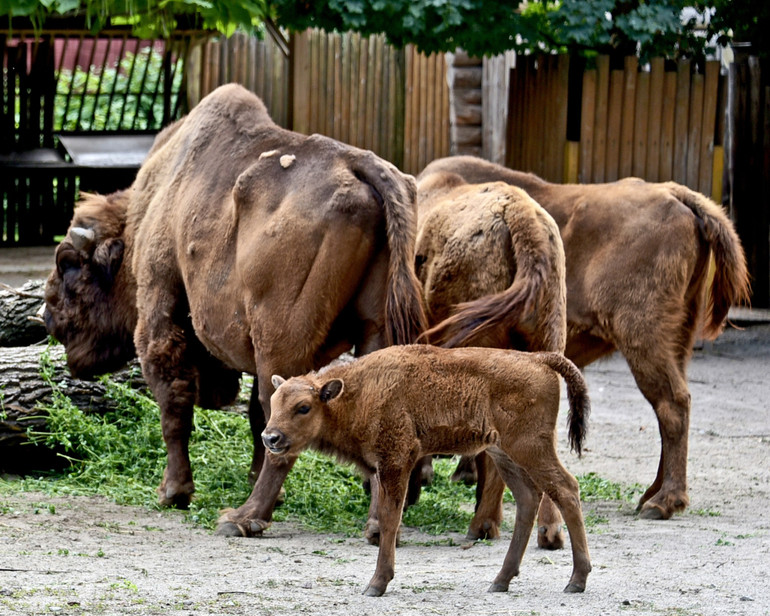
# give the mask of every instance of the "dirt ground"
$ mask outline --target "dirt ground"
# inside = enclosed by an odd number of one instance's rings
[[[632,504],[614,502],[585,503],[593,568],[584,595],[562,594],[571,572],[571,550],[548,552],[537,549],[533,536],[519,575],[505,595],[485,592],[502,563],[508,539],[465,547],[462,535],[451,536],[452,544],[405,529],[397,557],[395,578],[382,599],[360,595],[373,572],[377,551],[362,539],[311,533],[286,523],[277,523],[260,539],[221,538],[186,524],[178,513],[121,507],[97,498],[51,498],[33,494],[0,499],[0,614],[172,614],[176,615],[245,614],[261,615],[306,614],[376,615],[534,614],[592,616],[606,614],[653,615],[770,615],[770,515],[770,324],[755,324],[742,331],[733,329],[696,352],[689,372],[693,402],[689,454],[690,510],[667,521],[638,520]],[[655,474],[659,452],[657,422],[619,356],[588,368],[587,373],[593,404],[587,452],[581,460],[568,453],[560,433],[562,459],[574,474],[594,472],[611,481],[649,485]]]

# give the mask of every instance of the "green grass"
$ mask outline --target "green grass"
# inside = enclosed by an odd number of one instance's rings
[[[150,397],[126,384],[120,384],[104,379],[108,397],[114,401],[115,409],[103,414],[81,412],[54,382],[54,369],[44,357],[40,373],[48,380],[54,391],[45,433],[31,434],[34,438],[60,450],[70,463],[64,471],[43,473],[12,481],[0,479],[0,493],[14,491],[39,491],[45,494],[102,495],[120,504],[141,506],[157,509],[155,489],[161,480],[166,454],[161,435],[158,407]],[[196,409],[190,449],[196,492],[186,517],[189,521],[207,528],[214,528],[222,508],[240,506],[250,494],[247,472],[251,461],[251,436],[247,418],[239,413]],[[369,497],[356,470],[315,452],[304,452],[285,482],[286,503],[275,511],[275,521],[293,520],[315,531],[359,535],[367,517]],[[475,499],[475,488],[449,481],[457,459],[434,460],[435,475],[433,484],[423,490],[419,503],[405,512],[404,524],[434,535],[467,531]],[[592,472],[579,478],[584,500],[629,500],[637,490],[604,480]]]

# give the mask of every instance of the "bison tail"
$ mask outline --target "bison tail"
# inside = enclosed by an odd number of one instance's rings
[[[417,223],[416,186],[413,177],[402,173],[391,164],[378,158],[369,151],[365,155],[357,156],[353,163],[353,171],[360,180],[370,185],[382,202],[385,214],[387,239],[390,255],[385,311],[387,345],[414,343],[426,328],[427,324],[423,303],[421,286],[414,270]]]
[[[510,186],[510,197],[503,210],[503,218],[510,234],[516,267],[515,279],[508,289],[457,305],[452,315],[426,332],[423,337],[434,344],[447,347],[470,346],[485,338],[499,339],[502,331],[507,339],[507,330],[526,324],[532,339],[532,350],[564,351],[566,341],[566,299],[564,251],[557,225],[547,212],[522,191]]]
[[[582,456],[583,442],[586,436],[588,427],[588,418],[590,414],[590,402],[587,385],[581,372],[574,363],[560,353],[537,353],[536,355],[542,362],[561,375],[565,380],[569,405],[568,422],[568,438],[570,447],[578,456]]]
[[[710,340],[721,334],[730,306],[749,302],[750,291],[749,277],[743,247],[731,221],[722,207],[703,195],[677,183],[671,182],[667,184],[675,197],[688,207],[701,221],[704,234],[711,248],[715,266],[713,279],[707,301],[707,306],[703,326],[703,336]]]

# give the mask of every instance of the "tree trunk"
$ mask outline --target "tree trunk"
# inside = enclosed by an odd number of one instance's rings
[[[46,340],[46,329],[40,320],[36,319],[36,315],[43,303],[44,281],[30,281],[17,289],[10,287],[0,287],[0,347],[9,347],[24,346]]]
[[[44,407],[52,402],[53,391],[41,374],[41,357],[47,348],[53,372],[52,380],[69,397],[76,406],[86,412],[103,413],[115,408],[115,402],[105,396],[106,388],[101,382],[77,380],[69,376],[64,359],[64,349],[60,346],[49,347],[37,346],[5,348],[0,351],[0,472],[51,468],[56,453],[39,446],[32,446],[27,431],[45,431],[47,415]],[[111,375],[111,380],[122,383],[130,382],[133,387],[140,388],[146,387],[137,361],[133,361],[129,366]]]

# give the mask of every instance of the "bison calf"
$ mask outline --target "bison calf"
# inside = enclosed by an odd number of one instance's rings
[[[565,592],[582,592],[591,569],[577,481],[564,468],[557,457],[555,432],[560,396],[559,374],[566,379],[570,406],[568,422],[570,445],[580,454],[590,407],[585,382],[576,367],[559,353],[529,353],[483,348],[443,349],[426,345],[394,346],[373,353],[350,364],[330,367],[320,372],[287,380],[273,375],[272,414],[261,437],[271,455],[295,457],[307,447],[338,456],[339,460],[353,462],[372,478],[372,499],[376,499],[380,533],[379,553],[375,573],[363,594],[380,597],[393,577],[396,539],[411,469],[422,456],[433,454],[476,454],[484,450],[490,455],[517,502],[514,532],[503,566],[489,590],[504,592],[517,572],[529,538],[543,491],[558,505],[567,523],[573,552],[573,571]]]

